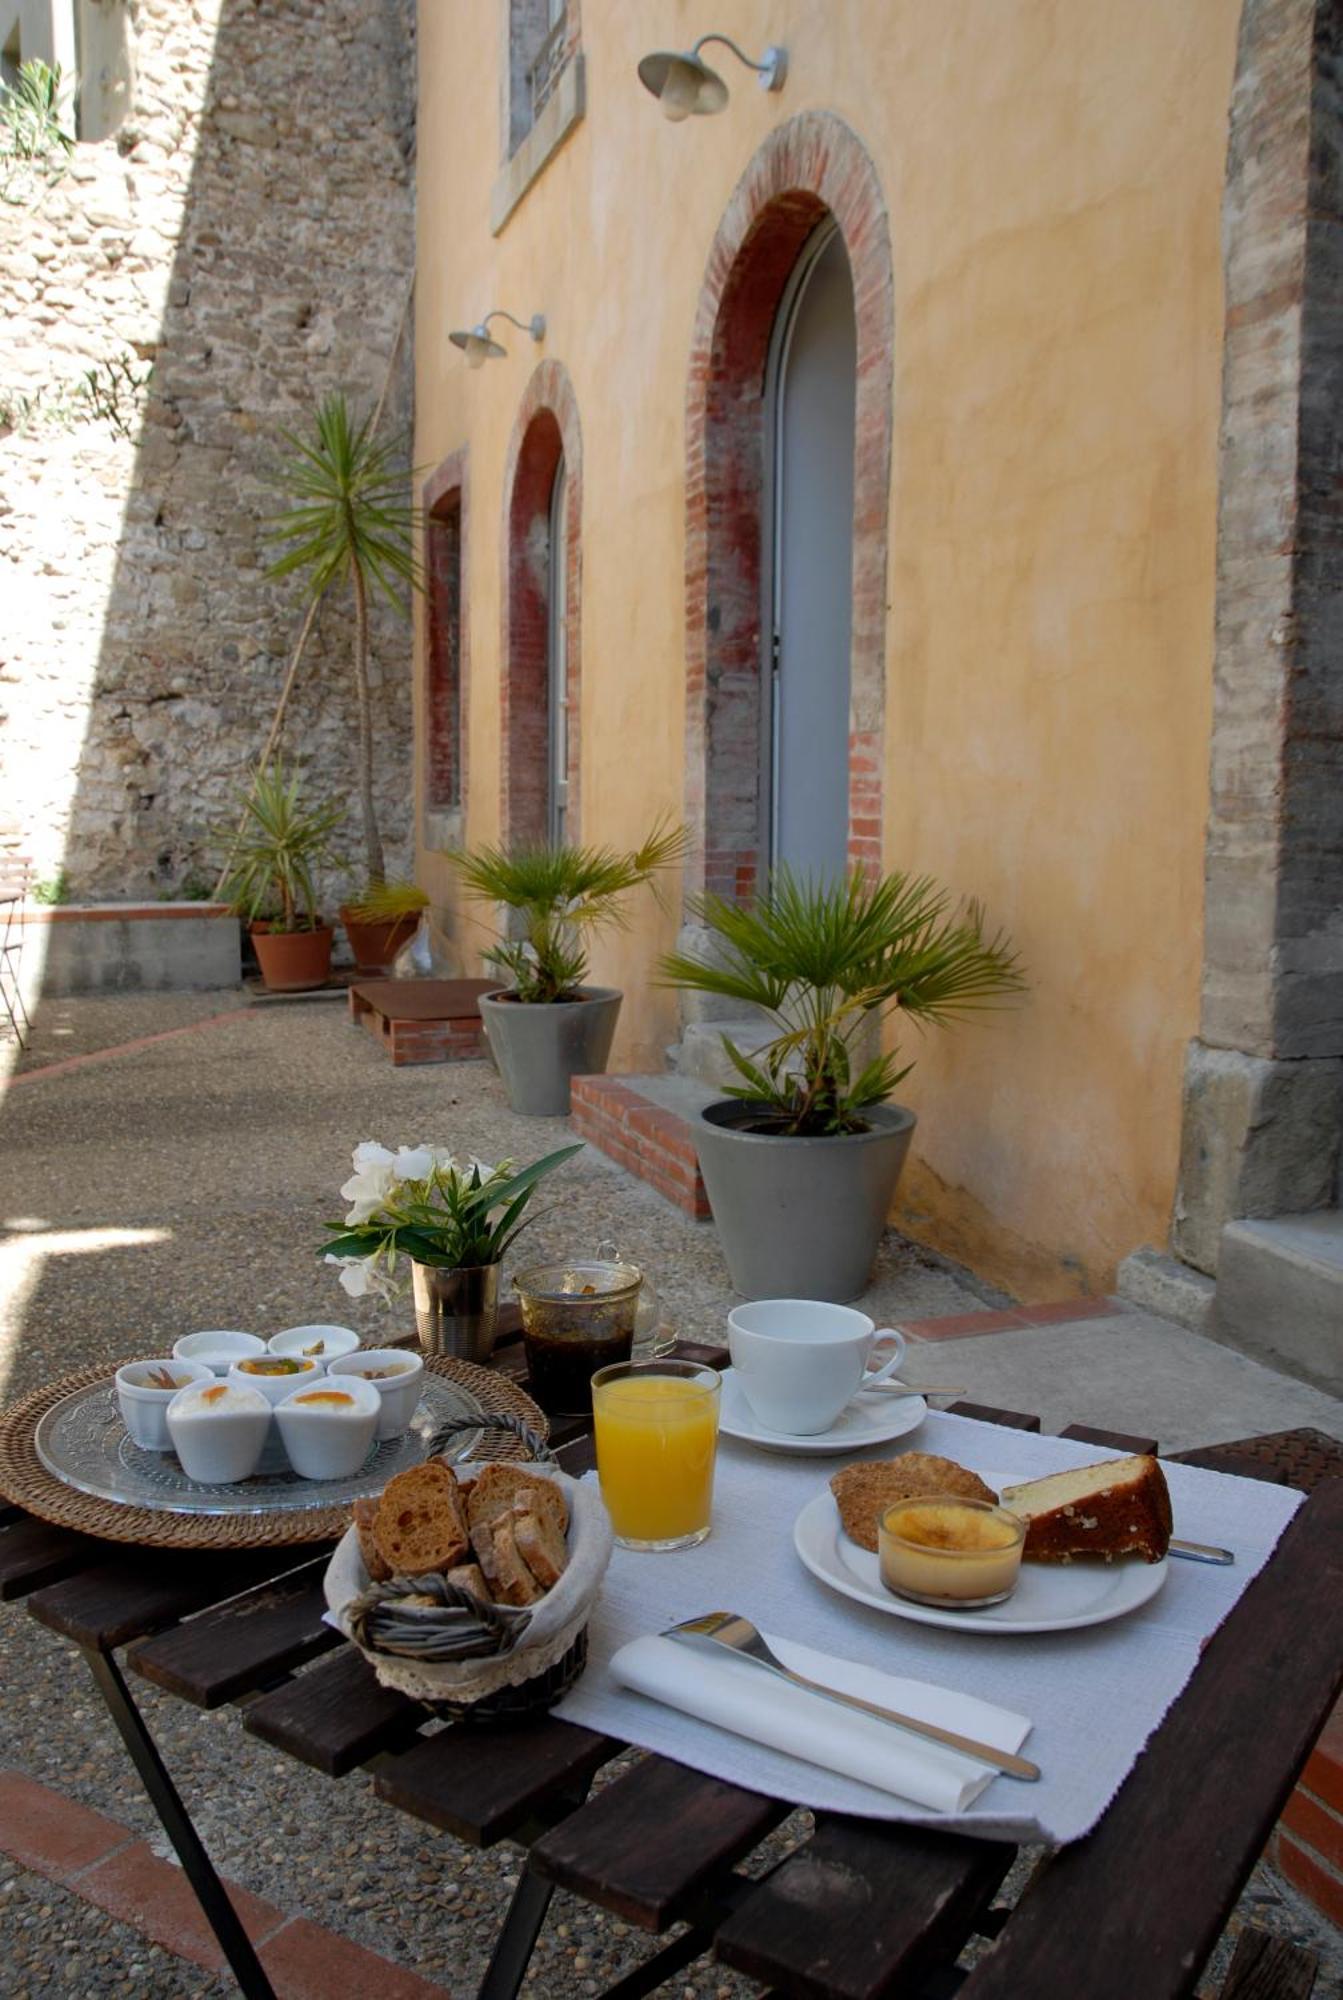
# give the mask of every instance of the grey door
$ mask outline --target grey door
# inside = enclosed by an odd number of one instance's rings
[[[840,875],[847,865],[856,343],[852,280],[842,236],[828,223],[806,245],[780,311],[772,346],[770,384],[773,403],[772,568],[766,591],[773,657],[764,723],[765,765],[761,775],[771,861],[808,876]]]

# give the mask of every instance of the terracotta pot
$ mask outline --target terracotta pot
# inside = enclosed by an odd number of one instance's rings
[[[419,912],[410,913],[388,921],[362,922],[352,916],[347,906],[341,906],[340,917],[358,968],[362,972],[379,972],[390,966],[399,952],[414,936],[419,924]]]
[[[248,927],[265,985],[271,991],[302,991],[325,985],[329,979],[334,935],[332,927],[319,925],[315,930],[273,931],[268,923],[258,922]]]

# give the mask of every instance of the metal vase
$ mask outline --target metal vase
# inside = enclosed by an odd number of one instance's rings
[[[424,1354],[444,1355],[484,1365],[490,1362],[495,1340],[500,1265],[471,1267],[437,1267],[413,1263],[413,1293],[419,1341]]]

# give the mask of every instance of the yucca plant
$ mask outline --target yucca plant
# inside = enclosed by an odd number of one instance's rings
[[[341,862],[332,842],[344,815],[338,804],[306,808],[301,801],[301,777],[278,763],[255,773],[242,802],[244,815],[222,891],[240,915],[249,921],[268,920],[274,931],[316,930],[318,921],[314,869]]]
[[[675,951],[659,963],[660,982],[674,988],[700,991],[762,1010],[775,1025],[776,1034],[749,1057],[724,1034],[724,1047],[741,1081],[727,1093],[760,1107],[755,1129],[796,1137],[865,1132],[864,1110],[888,1100],[911,1067],[895,1050],[859,1059],[856,1045],[864,1028],[898,1010],[917,1022],[938,1025],[1005,1002],[1026,989],[1019,961],[1002,934],[986,937],[978,905],[952,910],[949,896],[929,879],[896,872],[872,881],[857,867],[841,882],[812,882],[781,867],[753,905],[741,907],[712,894],[692,899],[688,912],[712,934],[712,958]]]
[[[58,179],[74,149],[75,140],[64,124],[66,91],[60,66],[50,67],[38,58],[23,62],[12,84],[0,82],[0,179],[7,200],[11,182],[24,165],[50,179]]]
[[[392,604],[402,609],[402,588],[423,589],[423,577],[412,539],[419,512],[406,497],[409,474],[398,441],[379,442],[373,434],[373,417],[357,421],[344,394],[329,394],[316,409],[309,433],[281,432],[294,453],[281,478],[291,505],[270,523],[276,541],[289,546],[268,568],[271,578],[303,573],[311,601],[319,599],[336,583],[348,577],[354,604],[353,660],[357,710],[359,792],[368,888],[385,879],[385,861],[373,794],[373,743],[371,698],[368,675],[369,600],[372,589],[380,589]]]
[[[640,847],[623,855],[609,848],[525,844],[509,852],[498,846],[450,856],[469,894],[520,913],[523,938],[502,941],[483,956],[512,981],[519,1002],[554,1003],[573,999],[587,977],[587,938],[597,929],[626,922],[619,900],[631,890],[653,881],[659,870],[681,858],[686,846],[686,829],[659,822]]]

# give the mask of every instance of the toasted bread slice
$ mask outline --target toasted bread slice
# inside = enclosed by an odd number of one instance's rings
[[[360,1549],[370,1581],[385,1582],[393,1573],[377,1548],[374,1529],[379,1502],[374,1498],[363,1498],[353,1501],[352,1518]]]
[[[515,1501],[530,1493],[540,1495],[539,1502],[528,1502],[534,1512],[538,1504],[550,1512],[560,1533],[566,1533],[568,1526],[568,1508],[562,1492],[557,1484],[541,1476],[532,1468],[505,1463],[488,1463],[477,1475],[469,1499],[468,1524],[491,1523],[510,1510]]]
[[[856,1544],[875,1553],[878,1546],[877,1524],[882,1513],[898,1500],[935,1494],[951,1494],[993,1503],[998,1497],[978,1476],[951,1459],[910,1450],[892,1461],[855,1464],[843,1468],[829,1480],[846,1534]]]
[[[496,1520],[492,1525],[493,1563],[498,1582],[495,1594],[498,1601],[515,1606],[528,1606],[544,1595],[544,1590],[520,1555],[516,1543],[513,1516],[509,1513]]]
[[[546,1510],[528,1511],[518,1504],[511,1515],[515,1543],[518,1553],[545,1592],[557,1583],[567,1567],[569,1553],[564,1537],[557,1528],[551,1515]]]
[[[378,1551],[394,1573],[416,1575],[447,1570],[456,1565],[469,1550],[469,1535],[453,1472],[439,1461],[429,1461],[395,1476],[384,1491],[375,1518],[374,1535]]]

